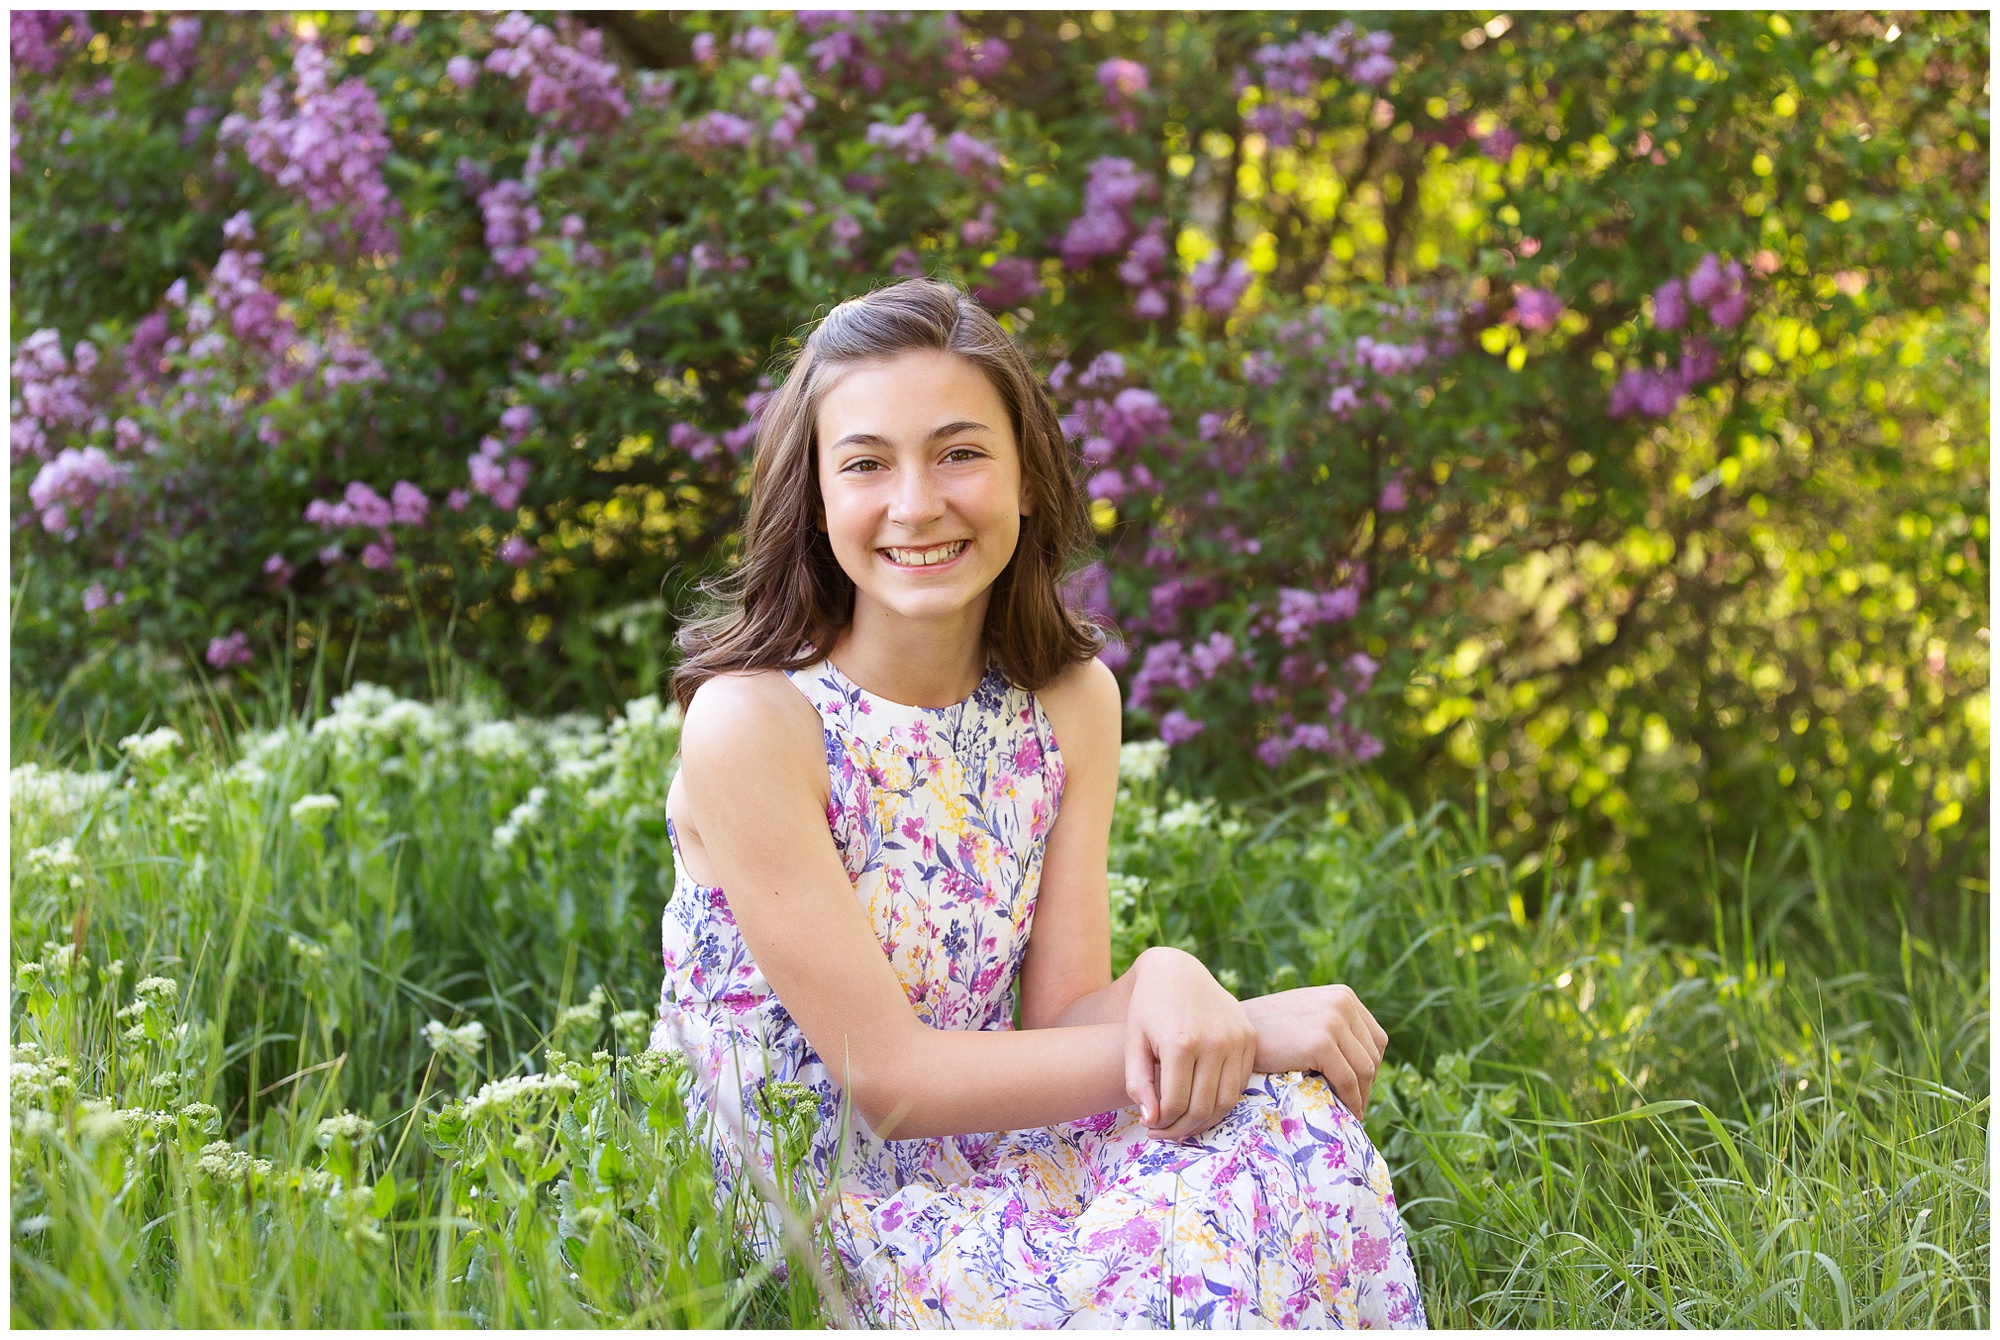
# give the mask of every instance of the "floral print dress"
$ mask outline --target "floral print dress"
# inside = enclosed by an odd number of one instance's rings
[[[884,1141],[841,1098],[841,1086],[775,996],[744,945],[722,890],[694,883],[678,858],[675,891],[663,918],[665,977],[654,1047],[679,1047],[689,1058],[720,1176],[728,1180],[747,1151],[768,1174],[777,1156],[757,1090],[770,1081],[797,1081],[818,1099],[819,1128],[808,1153],[812,1173],[840,1187],[832,1236],[864,1320],[880,1326],[1422,1327],[1425,1314],[1386,1167],[1361,1127],[1317,1074],[1259,1074],[1229,1117],[1198,1137],[1178,1144],[1151,1140],[1133,1107],[1043,1129]],[[857,895],[918,1017],[937,1029],[1011,1029],[1017,980],[1028,943],[1047,834],[1056,817],[1065,778],[1060,750],[1038,701],[990,668],[970,699],[943,709],[909,707],[866,693],[826,661],[789,675],[821,714],[831,786],[827,822]]]

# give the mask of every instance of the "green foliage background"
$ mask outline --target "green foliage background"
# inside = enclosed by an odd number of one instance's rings
[[[1602,879],[1684,934],[1707,917],[1691,890],[1802,823],[1823,822],[1881,876],[1865,887],[1917,918],[1954,918],[1987,896],[1988,26],[1977,15],[1848,13],[1354,15],[1392,38],[1396,72],[1378,88],[1329,77],[1300,97],[1256,75],[1259,48],[1329,24],[1292,14],[928,14],[857,30],[862,56],[821,71],[789,14],[595,16],[636,110],[536,179],[546,226],[520,282],[495,276],[461,158],[504,180],[560,138],[492,73],[461,90],[444,65],[490,47],[491,19],[457,14],[205,16],[194,76],[170,85],[143,55],[166,16],[112,13],[48,76],[17,75],[13,340],[47,327],[115,351],[176,278],[198,286],[224,248],[222,220],[248,209],[273,287],[301,330],[361,340],[388,372],[379,385],[272,392],[237,349],[203,365],[253,409],[179,416],[147,473],[152,520],[127,538],[14,532],[13,690],[65,735],[121,733],[200,676],[207,639],[244,628],[262,657],[230,680],[302,696],[314,658],[408,689],[461,658],[518,705],[599,710],[656,687],[694,581],[729,563],[742,472],[670,446],[673,422],[714,434],[742,424],[760,376],[806,318],[901,268],[985,281],[1008,256],[1031,261],[1044,289],[1005,316],[1045,366],[1117,350],[1174,421],[1147,450],[1161,487],[1098,511],[1115,612],[1137,652],[1160,637],[1247,636],[1256,601],[1364,562],[1373,578],[1363,611],[1316,649],[1384,664],[1355,713],[1389,743],[1377,767],[1399,791],[1450,796],[1489,786],[1496,848],[1521,873],[1594,855]],[[380,101],[391,146],[381,173],[401,211],[396,257],[344,254],[317,218],[187,112],[248,113],[307,31]],[[534,478],[517,514],[442,511],[383,574],[319,564],[303,506],[353,480],[408,479],[440,498],[505,408],[531,407]],[[1176,294],[1166,319],[1139,320],[1112,256],[1070,269],[1055,254],[1094,160],[1115,154],[1152,173],[1177,275],[1211,255],[1246,261],[1256,281],[1226,320]],[[1722,339],[1723,370],[1665,418],[1607,417],[1614,380],[1675,354],[1651,320],[1653,290],[1712,252],[1753,264],[1751,316]],[[1285,350],[1287,325],[1320,312],[1342,340],[1396,335],[1380,304],[1443,315],[1456,351],[1380,386],[1388,403],[1346,424],[1325,412],[1325,368],[1288,355],[1268,388],[1245,378],[1244,356]],[[1277,680],[1269,662],[1181,704],[1210,727],[1175,754],[1181,784],[1246,797],[1300,784],[1310,767],[1264,770],[1249,746],[1275,729],[1247,686]],[[792,60],[817,98],[796,152],[691,150],[685,125],[712,108],[765,116],[751,82]],[[1003,156],[992,183],[868,143],[866,129],[915,114],[986,138]],[[1262,445],[1253,466],[1218,483],[1184,452],[1205,412],[1225,415]],[[1214,593],[1152,627],[1159,545],[1188,554]],[[1093,72],[1117,56],[1151,71],[1132,129],[1121,127]],[[1561,320],[1532,331],[1509,308],[1531,286],[1561,297]],[[1009,43],[1009,59],[975,78],[949,64],[985,36]],[[1274,102],[1306,117],[1292,144],[1245,127]],[[777,34],[778,54],[753,60],[727,41],[756,22]],[[669,264],[701,243],[725,263],[690,280]],[[79,593],[108,578],[126,603],[86,616]],[[1265,542],[1249,559],[1217,540],[1223,522]],[[643,70],[675,76],[665,102],[636,97]],[[524,569],[495,559],[510,534],[535,547]],[[1502,161],[1477,145],[1498,127],[1522,140]],[[33,462],[14,467],[14,514],[24,520]],[[1392,475],[1410,481],[1407,511],[1378,506]],[[299,567],[280,591],[260,567],[275,552]],[[703,31],[723,40],[708,65],[691,54]],[[838,216],[862,225],[851,248],[829,231]],[[574,212],[592,251],[552,226]]]

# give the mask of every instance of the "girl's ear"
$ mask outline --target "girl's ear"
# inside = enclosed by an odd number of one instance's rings
[[[1020,514],[1023,518],[1033,515],[1035,504],[1035,496],[1031,483],[1024,477],[1020,486]]]

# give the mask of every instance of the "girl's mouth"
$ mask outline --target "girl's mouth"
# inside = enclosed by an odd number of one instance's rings
[[[894,566],[909,569],[924,569],[944,566],[958,558],[969,545],[969,540],[963,539],[923,548],[888,547],[878,551]]]

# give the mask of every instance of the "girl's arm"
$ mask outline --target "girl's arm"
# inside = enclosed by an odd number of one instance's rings
[[[1169,947],[1147,948],[1115,982],[1111,976],[1108,880],[1109,834],[1116,794],[1122,703],[1116,679],[1103,663],[1093,660],[1072,667],[1038,695],[1060,746],[1067,776],[1057,820],[1048,837],[1032,930],[1022,972],[1021,1021],[1029,1029],[1060,1029],[1116,1023],[1124,1025],[1124,1090],[1158,1138],[1178,1139],[1197,1134],[1225,1116],[1240,1097],[1256,1057],[1257,1033],[1253,1019],[1192,955]]]
[[[1125,1104],[1125,1027],[1115,1022],[1014,1032],[935,1030],[919,1021],[885,956],[834,847],[825,816],[828,797],[822,726],[812,707],[782,675],[770,672],[712,679],[697,693],[686,717],[681,742],[684,799],[715,883],[720,885],[755,961],[786,1008],[877,1135],[907,1138],[1052,1125]]]

